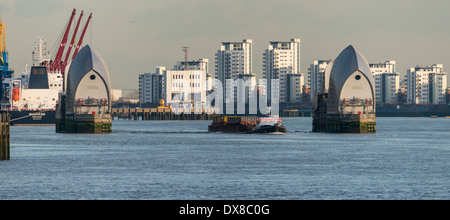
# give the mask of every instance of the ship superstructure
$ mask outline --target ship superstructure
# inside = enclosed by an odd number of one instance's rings
[[[25,71],[19,78],[14,78],[12,74],[2,73],[3,83],[1,110],[8,111],[11,115],[11,124],[15,125],[52,124],[56,124],[55,114],[55,110],[59,95],[64,90],[64,74],[70,65],[70,63],[77,54],[82,45],[83,39],[92,16],[91,12],[77,43],[76,39],[78,31],[83,15],[82,10],[75,28],[71,33],[72,27],[76,13],[76,9],[73,9],[71,16],[63,31],[63,36],[55,53],[48,52],[45,40],[41,37],[35,42],[32,57],[33,64],[29,72]],[[72,36],[70,43],[68,40],[70,33]],[[6,54],[6,67],[7,65],[7,52]],[[4,24],[3,29],[2,34],[4,34]],[[4,69],[4,65],[0,70]]]

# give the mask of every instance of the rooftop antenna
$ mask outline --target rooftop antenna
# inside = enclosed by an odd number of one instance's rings
[[[184,66],[184,70],[189,70],[188,67],[188,51],[189,47],[185,46],[186,47],[182,47],[184,52],[185,52],[185,57]]]

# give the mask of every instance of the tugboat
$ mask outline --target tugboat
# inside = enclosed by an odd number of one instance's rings
[[[250,131],[246,132],[250,134],[259,133],[286,133],[286,128],[284,124],[282,122],[280,118],[272,117],[265,117],[267,118],[262,118],[258,119],[257,125]]]

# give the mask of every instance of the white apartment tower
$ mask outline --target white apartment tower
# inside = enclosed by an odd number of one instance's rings
[[[290,98],[300,96],[300,94],[288,94],[291,92],[300,92],[300,90],[292,89],[289,77],[293,77],[298,82],[303,82],[302,76],[300,72],[300,54],[301,39],[291,39],[291,41],[278,41],[270,42],[268,47],[263,55],[263,73],[267,82],[266,91],[269,98],[272,92],[277,92],[279,96],[279,103],[287,103],[298,102]],[[279,91],[271,91],[271,79],[279,79]],[[292,76],[294,74],[298,75],[298,77]],[[298,85],[300,88],[304,85]]]
[[[372,74],[374,78],[376,94],[376,103],[383,104],[398,104],[398,94],[400,87],[400,77],[396,70],[396,61],[387,61],[385,62],[376,63],[372,64],[369,64]]]
[[[216,54],[216,79],[222,83],[223,87],[224,101],[227,103],[231,102],[236,99],[236,88],[231,89],[233,85],[226,80],[246,79],[249,77],[255,77],[252,73],[252,45],[253,41],[250,39],[246,39],[241,42],[222,42],[222,45]],[[234,92],[235,95],[232,98],[231,94]]]
[[[310,98],[312,102],[314,98],[317,94],[325,92],[324,89],[324,85],[325,73],[329,64],[332,63],[332,60],[315,60],[308,70],[309,77],[311,81],[310,80],[311,86],[311,96]]]
[[[300,74],[289,74],[287,77],[287,101],[288,103],[297,104],[302,103],[302,91],[304,83],[304,77]]]
[[[407,101],[412,104],[446,104],[446,96],[445,92],[447,87],[447,73],[443,72],[443,64],[435,64],[431,66],[418,66],[411,68],[407,71],[407,82],[408,90],[407,95],[408,99]]]

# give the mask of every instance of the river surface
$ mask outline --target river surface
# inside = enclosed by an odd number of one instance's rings
[[[11,127],[11,161],[0,161],[0,199],[49,199],[53,200],[92,199],[197,200],[201,199],[220,200],[224,199],[239,200],[262,200],[387,199],[450,199],[450,119],[440,118],[377,118],[377,134],[335,134],[311,133],[312,118],[283,118],[289,133],[283,135],[237,134],[207,133],[207,127],[211,121],[113,121],[113,134],[99,135],[56,134],[54,127]]]

